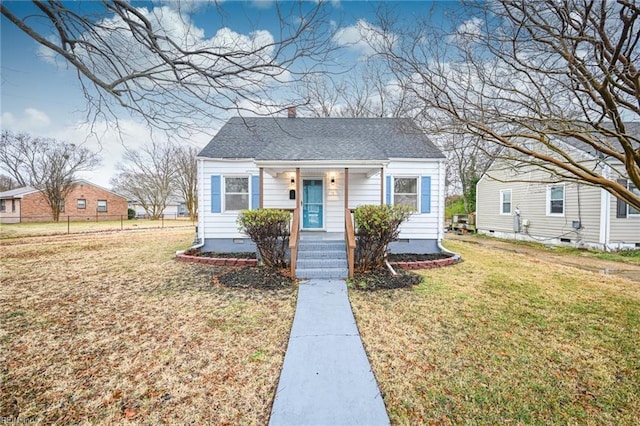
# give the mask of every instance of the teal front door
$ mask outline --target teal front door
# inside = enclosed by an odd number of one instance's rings
[[[319,229],[323,228],[323,180],[319,179],[303,179],[303,186],[302,210],[303,218],[303,229]]]

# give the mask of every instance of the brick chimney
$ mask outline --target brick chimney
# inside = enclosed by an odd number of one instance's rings
[[[288,110],[288,118],[296,118],[296,107],[289,107]]]

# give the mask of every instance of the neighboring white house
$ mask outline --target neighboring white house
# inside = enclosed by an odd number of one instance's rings
[[[253,250],[255,246],[245,234],[239,232],[236,220],[241,209],[274,208],[294,210],[299,205],[302,239],[312,236],[344,239],[346,210],[365,204],[408,204],[417,210],[402,227],[399,240],[390,247],[392,252],[431,253],[440,252],[439,243],[443,236],[445,156],[409,119],[385,118],[299,118],[290,109],[288,118],[255,117],[230,119],[197,157],[199,202],[198,237],[204,246],[202,250],[233,252]]]
[[[606,250],[640,248],[640,212],[612,195],[602,188],[561,180],[538,168],[511,160],[499,159],[493,163],[477,184],[476,225],[478,232],[504,238],[534,241],[550,244],[562,244],[580,247],[588,247]],[[639,195],[640,191],[626,180],[621,165],[599,156],[576,143],[564,147],[573,150],[573,158],[579,158],[587,168],[598,171],[604,177],[617,180]]]
[[[185,217],[189,215],[188,210],[186,206],[186,202],[176,199],[170,199],[162,213],[165,218],[170,219],[174,219],[180,217]],[[129,208],[134,210],[137,218],[143,218],[149,215],[139,201],[135,200],[130,200],[128,203]]]

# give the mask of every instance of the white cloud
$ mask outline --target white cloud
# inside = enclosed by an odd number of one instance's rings
[[[255,8],[262,9],[266,9],[270,8],[274,4],[274,0],[252,0],[252,4]]]
[[[473,42],[478,40],[482,37],[483,33],[482,27],[484,23],[482,19],[475,17],[465,21],[457,27],[455,33],[448,37],[449,42],[457,44]]]
[[[47,63],[55,65],[57,63],[56,58],[57,60],[57,53],[45,46],[39,43],[36,54],[38,58]],[[48,41],[54,44],[56,43],[56,38],[51,35],[47,37]]]
[[[47,128],[51,124],[51,120],[46,113],[35,108],[26,108],[20,116],[17,116],[10,112],[3,112],[1,118],[1,127],[4,129],[11,130],[17,132],[31,132],[35,130]]]
[[[153,140],[162,142],[167,140],[167,135],[163,132],[152,133],[150,129],[145,125],[130,119],[119,120],[117,124],[113,122],[101,121],[90,123],[77,123],[63,127],[54,127],[46,113],[33,108],[28,108],[19,117],[9,112],[2,112],[2,130],[9,130],[17,133],[24,132],[36,137],[45,137],[86,147],[91,150],[98,153],[102,158],[102,163],[99,167],[92,171],[81,172],[78,177],[83,178],[107,188],[111,187],[110,180],[117,172],[117,167],[122,158],[125,148],[138,149]],[[211,139],[211,134],[219,129],[215,128],[209,133],[194,133],[188,140],[180,141],[172,140],[172,143],[178,143],[201,148]]]
[[[371,24],[363,19],[359,19],[356,24],[346,27],[338,29],[333,39],[339,46],[345,47],[359,54],[360,58],[365,58],[374,54],[376,50],[387,44],[395,45],[398,37],[392,33],[385,33],[382,29]]]

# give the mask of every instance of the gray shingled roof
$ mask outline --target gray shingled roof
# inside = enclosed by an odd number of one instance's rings
[[[199,157],[218,158],[251,158],[265,161],[290,160],[294,161],[307,160],[388,160],[392,158],[445,158],[442,153],[415,125],[410,119],[387,118],[288,118],[254,117],[248,118],[234,117],[227,122],[200,153]]]
[[[30,193],[39,191],[35,188],[30,186],[25,186],[27,187],[22,187],[2,192],[0,192],[0,199],[22,198],[22,196]]]

